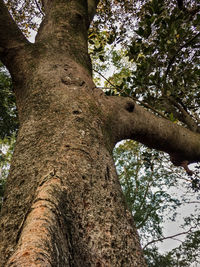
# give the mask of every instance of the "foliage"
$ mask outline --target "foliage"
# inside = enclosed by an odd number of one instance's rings
[[[200,61],[199,47],[200,31],[200,3],[197,1],[192,1],[182,2],[186,5],[180,5],[179,1],[157,0],[150,1],[136,1],[136,4],[131,1],[106,1],[107,11],[102,15],[105,6],[100,5],[100,10],[95,22],[91,30],[97,32],[105,32],[111,41],[102,46],[101,54],[105,54],[109,55],[109,62],[114,68],[114,75],[108,77],[104,87],[113,87],[107,93],[113,94],[118,94],[131,97],[147,108],[160,115],[172,121],[183,124],[193,131],[199,131],[200,120],[199,119],[200,93],[199,77],[200,71],[199,67]],[[123,67],[119,69],[120,61],[125,63]],[[116,7],[111,3],[116,3]],[[102,62],[98,63],[102,66]],[[103,65],[107,64],[103,61]],[[126,72],[126,75],[121,74]]]
[[[163,255],[160,254],[157,247],[149,248],[144,251],[148,266],[153,267],[161,266],[162,267],[172,267],[176,266],[185,267],[190,267],[192,263],[195,263],[196,265],[200,263],[199,254],[200,233],[199,231],[195,231],[195,232],[188,235],[183,243],[178,247],[169,252],[168,252]]]
[[[0,66],[0,208],[1,210],[1,205],[5,184],[8,173],[14,145],[15,141],[15,136],[18,128],[18,124],[16,106],[15,99],[14,95],[12,91],[12,82],[9,74],[2,64]]]
[[[39,26],[38,21],[41,21],[42,16],[44,15],[41,9],[41,1],[33,0],[25,1],[27,0],[5,0],[6,6],[7,4],[8,9],[14,20],[15,20],[22,31],[27,37],[30,37],[31,31],[33,31],[37,30],[38,26]]]
[[[199,246],[200,242],[200,231],[198,230],[188,235],[185,240],[183,244],[182,244],[177,248],[173,250],[172,250],[171,254],[178,259],[176,260],[179,261],[179,266],[189,266],[193,263],[197,263],[200,264],[199,254],[200,252]]]
[[[127,202],[129,208],[134,214],[134,220],[138,229],[140,229],[141,235],[145,234],[145,238],[149,237],[160,238],[162,234],[161,224],[164,220],[163,215],[164,211],[170,207],[168,203],[172,203],[170,209],[175,209],[180,204],[178,200],[172,197],[167,193],[167,189],[177,184],[176,176],[165,171],[162,166],[168,161],[158,153],[160,152],[154,150],[152,151],[144,146],[133,141],[129,140],[118,146],[114,151],[114,156],[119,177]]]
[[[7,71],[3,66],[4,65],[0,65],[0,139],[4,139],[6,137],[11,137],[18,127],[17,115],[16,108],[15,99],[14,95],[12,91],[12,82],[10,77]]]
[[[152,247],[154,248],[149,248],[146,250],[144,252],[147,263],[149,267],[158,267],[156,266],[165,267],[172,267],[177,266],[176,264],[177,262],[172,258],[172,254],[171,252],[164,254],[166,255],[162,255],[158,252],[158,248],[156,247]]]
[[[0,139],[0,211],[3,198],[3,194],[5,189],[6,180],[8,175],[9,170],[12,156],[15,142],[16,136],[15,138],[15,134],[11,135],[13,136],[5,137],[4,139]]]

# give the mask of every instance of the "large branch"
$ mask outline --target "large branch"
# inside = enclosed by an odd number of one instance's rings
[[[88,52],[88,28],[93,17],[96,11],[96,8],[99,0],[92,0],[88,1],[84,0],[73,0],[69,1],[57,0],[42,0],[43,8],[45,15],[42,23],[41,24],[36,37],[36,43],[43,43],[44,45],[48,44],[48,50],[50,47],[55,50],[57,54],[60,50],[64,55],[68,54],[68,56],[80,64],[85,66],[91,74],[91,63]]]
[[[69,1],[55,0],[42,0],[42,8],[45,14],[45,15],[39,29],[38,33],[36,37],[36,42],[43,40],[47,38],[49,41],[49,35],[54,39],[63,39],[67,40],[71,39],[71,37],[76,31],[76,36],[81,37],[80,36],[84,35],[84,42],[87,42],[88,33],[87,32],[89,26],[96,12],[97,5],[100,0],[73,0]]]
[[[74,1],[75,5],[78,4],[81,8],[81,6],[85,6],[87,10],[87,14],[88,18],[87,19],[89,24],[91,23],[96,13],[97,6],[100,0],[89,0],[85,1],[85,0],[80,1],[74,0],[70,2],[72,2],[72,5]],[[55,1],[49,0],[42,0],[42,6],[45,13],[46,14],[48,14],[49,10],[54,6],[53,3]],[[59,2],[60,1],[56,1],[57,5]],[[61,0],[60,2],[62,2]]]
[[[187,161],[189,163],[200,161],[200,134],[196,133],[165,119],[158,117],[134,103],[134,101],[129,98],[117,97],[101,97],[100,103],[107,113],[108,115],[108,120],[106,126],[109,131],[114,144],[119,141],[125,139],[132,139],[141,142],[149,147],[169,153],[171,156],[173,164],[183,166],[182,163]]]
[[[16,54],[17,49],[24,45],[24,44],[28,42],[9,13],[7,8],[4,3],[3,0],[0,0],[0,59],[4,62],[6,61],[8,57],[11,58],[10,54],[14,49]]]

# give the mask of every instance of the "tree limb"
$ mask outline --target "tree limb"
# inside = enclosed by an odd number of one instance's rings
[[[130,96],[133,100],[138,102],[142,104],[141,105],[153,111],[153,112],[166,119],[169,120],[163,113],[157,110],[148,104],[143,101],[140,100],[132,96]],[[118,93],[122,93],[124,91],[116,85],[115,85],[111,82],[101,73],[93,68],[93,72],[94,71],[97,73],[113,87],[113,88],[102,87],[98,87],[96,88],[107,89],[116,89],[120,92]]]
[[[141,142],[149,147],[169,153],[176,161],[176,165],[182,166],[183,161],[187,160],[189,164],[193,162],[200,162],[200,135],[189,130],[172,122],[154,115],[135,103],[132,99],[121,97],[102,96],[101,105],[103,105],[107,114],[109,122],[107,127],[108,127],[113,142],[113,146],[119,141],[126,139],[132,139]]]
[[[92,20],[93,20],[94,16],[96,13],[97,6],[100,0],[89,0],[85,1],[82,1],[83,4],[81,5],[84,5],[86,1],[87,7],[88,22],[89,26]],[[52,1],[48,0],[42,0],[42,6],[45,11],[45,15],[51,7],[52,5]],[[75,3],[76,0],[74,0]],[[39,6],[38,8],[40,9]]]
[[[192,38],[188,40],[181,46],[179,48],[175,53],[171,59],[169,61],[165,76],[167,79],[167,77],[172,65],[174,62],[176,58],[176,57],[183,48],[185,48],[190,44],[198,37],[200,36],[200,32],[197,32]]]
[[[63,50],[67,45],[69,45],[77,48],[76,52],[74,49],[74,54],[79,58],[79,54],[81,50],[85,50],[85,54],[88,62],[88,47],[87,43],[88,39],[88,29],[93,18],[96,12],[97,5],[100,0],[73,0],[69,1],[55,0],[42,0],[42,10],[45,14],[42,22],[40,25],[38,32],[36,36],[35,42],[42,42],[48,39],[48,43],[52,43],[57,41],[57,43],[63,42],[66,44],[61,46]],[[69,40],[71,35],[74,35],[73,44]],[[75,31],[76,33],[74,36]],[[79,49],[78,47],[79,42]],[[90,70],[91,72],[91,65]]]
[[[12,18],[8,11],[8,10],[3,1],[4,0],[0,0],[0,50],[0,58],[4,64],[7,60],[7,57],[10,57],[9,52],[15,49],[16,54],[16,50],[28,43],[27,39],[25,37],[20,30],[15,22]]]
[[[192,172],[188,168],[188,164],[200,161],[200,136],[198,133],[193,135],[192,131],[190,131],[170,121],[166,120],[166,118],[160,118],[145,110],[141,107],[135,104],[136,103],[129,98],[115,97],[117,103],[119,99],[125,99],[121,102],[126,102],[121,110],[129,111],[130,121],[128,117],[123,119],[125,120],[115,124],[118,128],[118,131],[114,132],[117,133],[124,134],[124,137],[116,136],[117,142],[123,139],[132,139],[140,142],[150,147],[169,153],[171,157],[172,161],[176,166],[180,166],[184,168],[188,174],[192,175]],[[96,72],[100,75],[112,86],[115,86],[100,73],[93,69]],[[117,106],[118,113],[120,109],[118,105]],[[131,121],[133,121],[133,126],[131,125]],[[122,126],[120,130],[118,126]],[[130,110],[130,105],[132,106]],[[111,104],[109,108],[112,106]],[[156,112],[155,110],[152,111]]]

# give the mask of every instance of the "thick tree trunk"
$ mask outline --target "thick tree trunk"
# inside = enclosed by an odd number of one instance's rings
[[[26,95],[17,95],[20,125],[17,141],[4,201],[4,206],[1,217],[1,266],[101,266],[145,266],[137,235],[130,212],[126,208],[112,158],[112,148],[109,142],[109,135],[104,124],[105,117],[97,105],[97,100],[93,93],[93,85],[90,75],[84,69],[68,58],[56,59],[52,56],[50,61],[41,61],[24,91]]]

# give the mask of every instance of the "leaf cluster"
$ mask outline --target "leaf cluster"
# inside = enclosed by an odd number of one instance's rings
[[[14,94],[12,90],[12,82],[9,74],[2,64],[0,66],[0,139],[4,139],[6,137],[11,137],[13,134],[18,128],[17,112]]]

